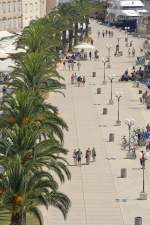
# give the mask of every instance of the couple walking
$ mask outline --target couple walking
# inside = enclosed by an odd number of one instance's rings
[[[96,159],[96,152],[94,146],[91,151],[90,148],[87,149],[85,155],[86,161],[86,165],[89,165],[90,163],[91,156],[92,158],[94,163]]]
[[[93,162],[95,162],[96,158],[96,152],[94,146],[91,151],[90,148],[87,149],[85,153],[86,165],[89,165],[90,164],[90,160],[92,156]],[[74,149],[73,156],[74,161],[74,165],[80,165],[81,167],[81,162],[83,155],[81,150],[79,148],[78,150]]]

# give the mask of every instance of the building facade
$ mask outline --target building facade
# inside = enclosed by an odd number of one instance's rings
[[[0,30],[7,30],[11,32],[12,31],[20,31],[22,28],[22,1],[20,0],[0,0]]]
[[[29,25],[32,20],[36,20],[37,19],[45,16],[46,14],[46,0],[22,0],[22,22],[23,28]]]
[[[0,0],[0,30],[6,30],[11,32],[15,32],[20,31],[25,27],[29,25],[31,21],[45,16],[46,14],[46,1],[48,0]],[[51,0],[49,1],[54,1],[52,0]]]
[[[46,3],[46,12],[47,14],[51,11],[57,6],[58,2],[57,0],[47,0]]]

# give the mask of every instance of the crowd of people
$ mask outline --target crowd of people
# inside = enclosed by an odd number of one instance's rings
[[[142,80],[144,75],[144,72],[140,66],[139,69],[136,70],[134,65],[132,68],[131,74],[130,75],[128,69],[124,70],[126,71],[124,72],[119,80],[120,81],[129,81],[129,80],[133,81],[138,80]]]
[[[71,84],[74,85],[74,84],[78,86],[78,87],[83,86],[85,86],[86,80],[85,76],[84,76],[79,75],[78,77],[76,73],[73,73],[71,76]]]
[[[92,149],[88,148],[87,149],[85,152],[85,161],[86,165],[89,165],[91,161],[91,157],[92,159],[92,161],[95,162],[96,160],[96,151],[94,147]],[[77,149],[74,149],[73,154],[74,165],[76,166],[77,165],[81,166],[82,164],[83,154],[81,150],[80,149],[79,147],[77,151]]]
[[[113,37],[114,36],[114,32],[110,30],[102,30],[102,32],[100,32],[99,29],[97,33],[98,39],[101,35],[103,38],[108,37]]]

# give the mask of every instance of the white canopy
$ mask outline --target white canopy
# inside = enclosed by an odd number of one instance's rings
[[[15,66],[15,64],[13,60],[9,58],[7,59],[6,59],[2,61],[0,59],[0,72],[12,72],[13,70],[12,66]]]
[[[3,59],[1,60],[8,58],[9,56],[9,55],[3,52],[0,52],[0,60]]]
[[[120,6],[125,7],[141,7],[145,5],[141,2],[143,1],[137,0],[122,0],[124,1],[120,1]]]
[[[133,10],[121,10],[122,14],[123,15],[133,17],[138,17],[139,15],[139,13],[137,11]]]
[[[15,36],[16,35],[7,31],[0,31],[0,40],[4,38],[11,37]]]
[[[95,49],[95,46],[92,45],[88,43],[82,43],[80,44],[75,46],[74,48],[77,49]]]
[[[145,64],[143,65],[148,66],[150,65],[150,60],[145,60]]]

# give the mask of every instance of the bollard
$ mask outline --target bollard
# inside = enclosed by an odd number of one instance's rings
[[[103,108],[103,115],[107,115],[108,111],[108,109],[107,108]]]
[[[109,142],[114,142],[114,133],[110,133],[109,136]]]
[[[136,82],[136,87],[139,88],[139,82]]]
[[[142,225],[142,217],[135,217],[135,225]]]
[[[96,72],[93,72],[92,75],[92,77],[96,77]]]
[[[121,168],[121,178],[126,178],[127,176],[127,169],[125,168]]]
[[[142,94],[142,90],[139,90],[139,94]]]
[[[141,192],[140,195],[139,199],[142,200],[147,200],[148,198],[148,194],[145,192]]]
[[[101,88],[97,88],[97,94],[101,94]]]

